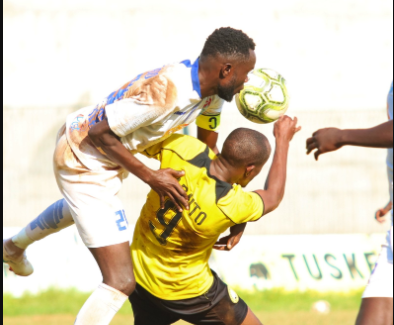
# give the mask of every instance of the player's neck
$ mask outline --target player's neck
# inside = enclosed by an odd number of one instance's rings
[[[234,176],[237,174],[233,166],[232,166],[221,156],[219,156],[218,159],[212,161],[210,168],[210,174],[215,177],[222,181],[232,184],[236,183],[236,179],[238,178]]]
[[[209,58],[207,61],[200,62],[198,74],[199,78],[201,93],[201,98],[204,98],[215,95],[219,92],[217,87],[218,83],[217,77],[220,74],[218,74],[216,65],[211,62],[208,62]]]

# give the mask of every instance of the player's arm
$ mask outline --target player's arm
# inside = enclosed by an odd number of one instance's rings
[[[265,215],[275,210],[279,205],[284,197],[287,174],[287,168],[288,154],[290,143],[296,133],[300,131],[302,128],[297,126],[297,118],[292,119],[288,116],[284,116],[276,122],[274,129],[274,133],[276,140],[276,148],[272,164],[264,190],[259,190],[255,192],[260,195],[264,202],[264,215]]]
[[[314,154],[316,161],[321,154],[322,154],[338,150],[339,149],[344,146],[356,146],[374,148],[393,148],[393,121],[390,121],[369,129],[352,129],[344,130],[333,128],[322,129],[315,132],[311,138],[307,139],[307,154],[309,154],[313,151],[316,150]]]
[[[231,251],[234,247],[238,245],[242,237],[246,227],[247,223],[242,223],[244,224],[237,224],[230,228],[230,234],[227,236],[222,238],[216,242],[213,248],[216,250],[223,251]]]
[[[164,207],[165,197],[169,197],[175,204],[179,211],[182,211],[182,206],[189,210],[188,198],[186,193],[177,180],[184,175],[184,172],[177,171],[170,169],[166,169],[155,171],[147,167],[125,148],[118,137],[111,129],[107,119],[104,120],[94,125],[89,131],[89,137],[97,148],[102,149],[110,159],[124,168],[139,178],[150,186],[155,191],[160,195],[162,209]]]
[[[384,217],[390,212],[393,207],[393,205],[391,201],[383,208],[378,210],[375,214],[375,219],[380,223],[386,222]]]
[[[202,127],[197,127],[197,136],[200,141],[204,142],[207,146],[213,150],[215,154],[219,154],[219,151],[217,147],[218,134],[217,132],[201,128]]]
[[[221,121],[221,113],[224,102],[221,98],[215,97],[209,107],[205,108],[203,113],[197,117],[196,121],[197,129],[197,135],[198,139],[208,145],[209,148],[214,151],[215,154],[219,154],[219,151],[217,147],[218,133],[220,127]],[[210,101],[213,99],[209,99]]]

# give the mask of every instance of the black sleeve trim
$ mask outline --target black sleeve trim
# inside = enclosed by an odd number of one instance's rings
[[[260,220],[265,214],[265,207],[266,209],[264,199],[262,198],[260,194],[255,191],[252,192],[256,194],[257,194],[261,200],[263,205],[263,212],[261,217],[257,220],[254,221],[256,221]]]

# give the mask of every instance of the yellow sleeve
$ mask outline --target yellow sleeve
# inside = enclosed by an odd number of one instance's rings
[[[203,129],[210,130],[208,131],[213,131],[217,132],[219,129],[221,121],[221,115],[220,114],[216,115],[199,115],[196,121],[197,126]]]
[[[263,216],[264,212],[264,203],[260,195],[254,192],[245,192],[240,185],[235,185],[232,189],[227,196],[219,200],[218,205],[221,210],[233,223],[238,224],[259,220]]]

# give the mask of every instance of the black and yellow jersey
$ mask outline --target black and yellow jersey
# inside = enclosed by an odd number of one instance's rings
[[[213,276],[209,267],[208,262],[213,247],[221,234],[234,225],[251,221],[255,221],[262,217],[264,210],[264,205],[260,196],[253,192],[246,192],[238,185],[233,186],[216,178],[209,173],[209,168],[212,161],[217,159],[215,154],[203,143],[192,137],[180,135],[173,135],[165,141],[146,150],[144,154],[149,157],[161,160],[161,168],[169,168],[185,171],[185,176],[180,179],[180,183],[188,194],[190,206],[190,210],[179,214],[170,200],[166,201],[164,210],[160,209],[160,202],[158,194],[154,190],[150,192],[136,225],[133,243],[131,249],[136,281],[149,292],[159,298],[166,300],[177,300],[193,298],[207,292],[213,283]]]

